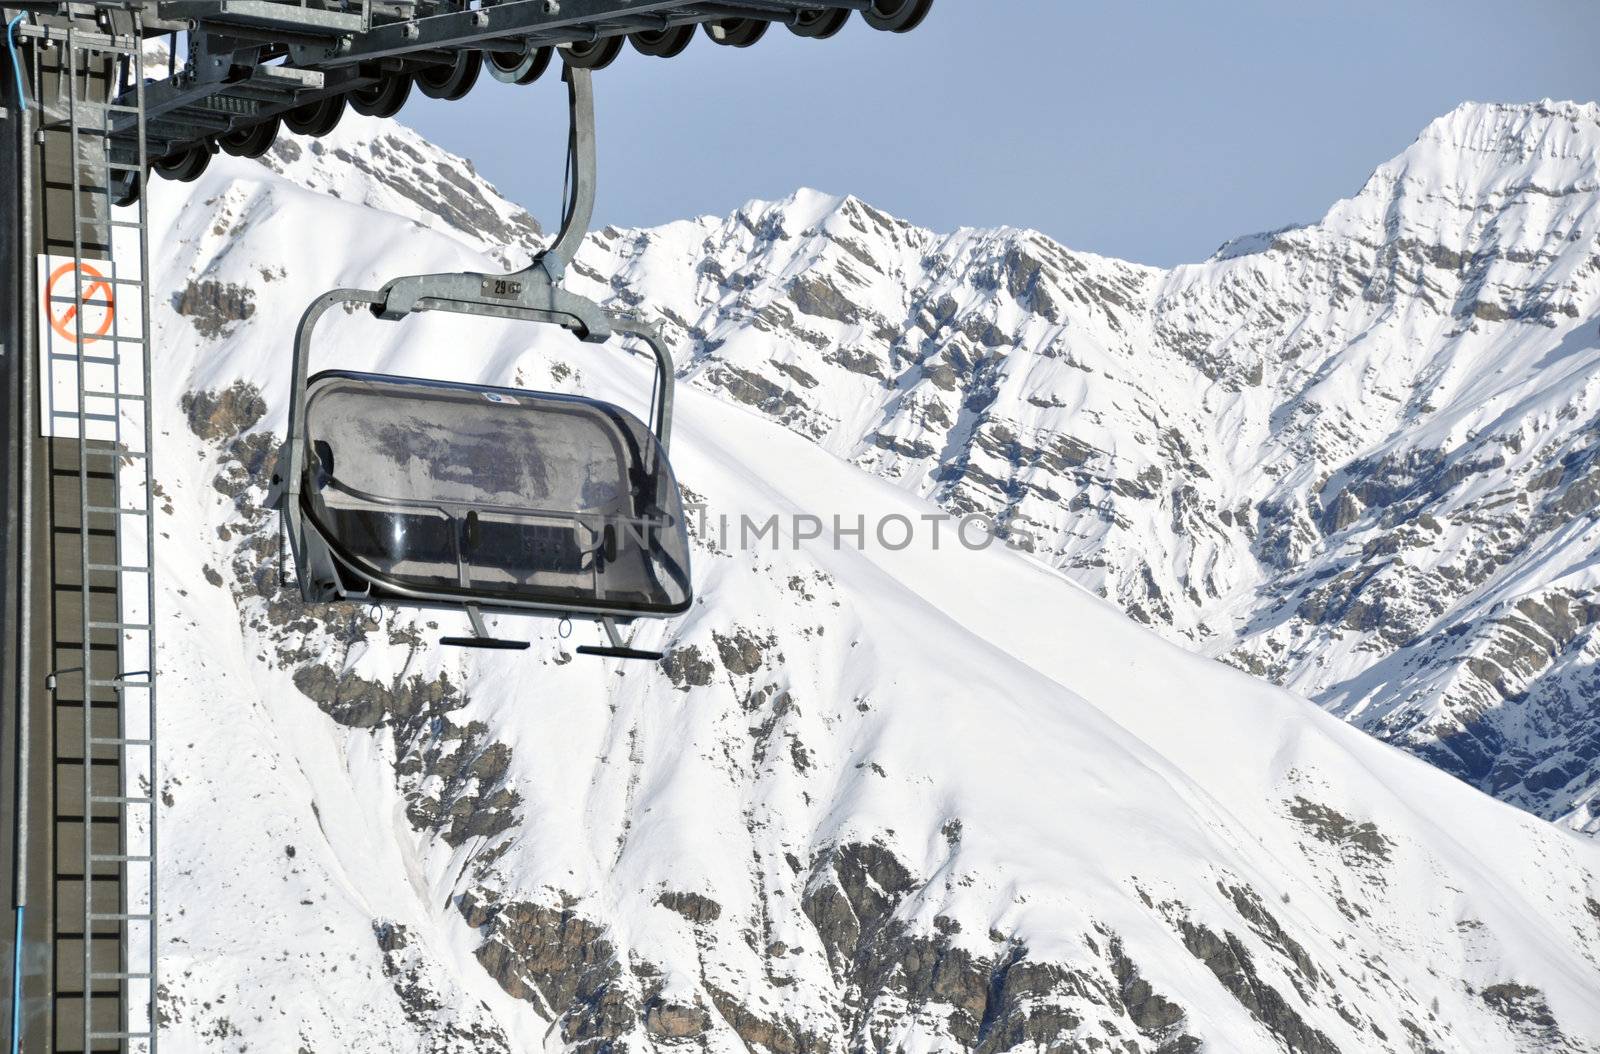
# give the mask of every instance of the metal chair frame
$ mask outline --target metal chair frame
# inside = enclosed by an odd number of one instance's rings
[[[371,580],[340,557],[306,509],[305,479],[309,453],[307,407],[312,340],[319,322],[333,307],[364,307],[379,319],[394,321],[431,311],[559,325],[587,343],[604,343],[617,336],[635,338],[646,346],[654,359],[655,380],[649,425],[664,452],[670,447],[675,372],[670,352],[655,328],[610,311],[562,286],[561,280],[576,254],[592,219],[596,177],[594,114],[590,71],[570,68],[566,71],[572,124],[571,157],[573,196],[558,236],[528,267],[510,274],[452,273],[405,276],[377,290],[339,287],[313,300],[300,321],[295,338],[288,434],[282,457],[280,504],[303,598],[308,602],[370,599]],[[385,582],[383,593],[406,598],[419,606],[466,610],[480,638],[484,636],[480,609],[538,613],[554,617],[594,619],[605,625],[614,647],[588,650],[606,654],[626,652],[614,627],[618,620],[667,617],[680,612],[619,611],[615,606],[496,599],[491,603],[466,603],[456,596]],[[368,587],[351,586],[347,576],[365,579]]]

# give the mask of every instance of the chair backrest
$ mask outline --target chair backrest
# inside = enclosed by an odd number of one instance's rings
[[[307,387],[305,498],[309,518],[345,567],[370,580],[379,596],[387,590],[440,602],[607,611],[623,617],[658,617],[682,613],[691,599],[687,534],[682,500],[667,457],[649,428],[627,411],[608,403],[565,395],[347,372],[327,372],[312,378]]]

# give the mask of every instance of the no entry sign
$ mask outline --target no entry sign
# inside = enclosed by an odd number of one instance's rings
[[[60,338],[74,343],[81,340],[86,346],[104,338],[114,327],[116,302],[114,289],[106,274],[92,262],[86,260],[77,266],[70,260],[52,268],[44,285],[44,312],[52,329]]]
[[[143,409],[133,401],[108,394],[139,395],[144,387],[141,334],[143,307],[137,284],[119,281],[115,262],[101,259],[76,261],[70,257],[39,255],[36,270],[40,434],[48,437],[77,438],[81,422],[87,438],[118,442],[136,422],[142,429]],[[91,393],[79,399],[79,391]]]

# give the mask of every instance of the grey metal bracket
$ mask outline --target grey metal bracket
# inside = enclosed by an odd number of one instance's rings
[[[611,337],[611,325],[604,311],[591,301],[566,291],[560,283],[586,235],[593,214],[597,175],[592,72],[568,67],[565,74],[568,90],[571,127],[569,160],[573,192],[556,239],[524,269],[503,276],[471,273],[419,275],[394,280],[383,288],[381,302],[374,309],[382,318],[397,319],[419,310],[440,309],[463,313],[558,322],[586,341],[601,342]]]
[[[365,32],[370,20],[362,13],[263,0],[165,0],[158,5],[160,18],[174,21],[205,20],[274,29],[296,29],[307,28],[345,34]]]

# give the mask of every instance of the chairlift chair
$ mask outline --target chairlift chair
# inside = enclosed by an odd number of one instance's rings
[[[693,602],[683,502],[668,460],[674,375],[671,357],[655,329],[607,311],[560,284],[592,216],[595,167],[590,71],[569,67],[571,200],[557,240],[527,268],[511,275],[437,274],[399,278],[378,290],[334,289],[311,303],[297,328],[281,505],[302,596],[308,602],[355,602],[465,610],[474,635],[442,639],[443,645],[521,649],[528,644],[492,638],[482,615],[496,610],[600,622],[609,645],[578,648],[579,653],[631,659],[661,658],[625,645],[618,627],[635,621],[680,616]],[[620,406],[576,396],[337,370],[308,375],[312,336],[321,317],[336,306],[365,308],[386,321],[437,311],[559,325],[591,344],[622,336],[643,344],[654,357],[655,385],[648,425]]]

